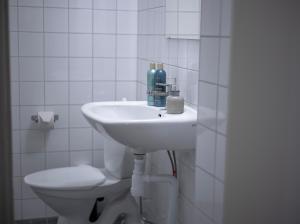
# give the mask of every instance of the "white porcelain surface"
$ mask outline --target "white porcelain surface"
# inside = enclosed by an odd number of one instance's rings
[[[34,173],[29,175],[24,178],[25,183],[33,187],[50,190],[89,190],[98,185],[100,185],[105,182],[105,177],[102,172],[98,169],[85,165],[81,165],[83,166],[61,168],[46,170]]]
[[[110,211],[115,199],[118,204],[123,200],[118,197],[127,194],[131,181],[130,179],[120,180],[115,178],[107,173],[105,169],[100,170],[89,166],[80,166],[76,167],[62,168],[43,171],[25,177],[25,181],[42,201],[35,199],[44,210],[45,212],[45,205],[41,202],[43,201],[52,209],[59,214],[60,223],[85,224],[90,223],[88,220],[96,198],[104,197],[105,212]],[[29,216],[40,215],[35,213],[39,212],[41,209],[34,211],[31,209],[25,211]],[[106,223],[105,221],[101,222],[102,215],[98,223]],[[34,205],[31,201],[27,200],[26,203],[30,203]],[[42,218],[45,214],[41,214]],[[123,206],[122,209],[127,208]]]
[[[185,113],[178,115],[171,115],[166,113],[166,111],[156,107],[147,106],[145,101],[128,101],[126,102],[98,102],[85,104],[82,108],[82,112],[94,128],[105,135],[111,137],[117,141],[134,149],[135,152],[143,153],[161,150],[177,150],[192,149],[195,147],[196,137],[196,130],[197,112],[188,106],[185,107]],[[204,108],[199,115],[201,120],[208,120],[213,118],[211,110]]]

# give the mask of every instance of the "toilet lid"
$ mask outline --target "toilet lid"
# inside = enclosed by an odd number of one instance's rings
[[[58,190],[67,190],[74,189],[72,190],[81,189],[89,189],[101,184],[105,181],[105,177],[103,173],[99,169],[86,165],[83,165],[75,167],[69,167],[53,169],[46,170],[34,173],[29,175],[24,178],[25,183],[31,186],[40,188]]]

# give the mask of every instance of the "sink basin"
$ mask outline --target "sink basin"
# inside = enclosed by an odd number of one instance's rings
[[[95,129],[104,135],[113,139],[133,149],[134,153],[147,153],[162,150],[187,150],[195,148],[196,140],[197,111],[185,105],[184,113],[176,115],[168,114],[162,108],[147,106],[147,102],[143,101],[118,101],[116,102],[94,102],[83,105],[81,109],[84,116]],[[207,111],[203,110],[203,118],[208,119],[213,119],[213,114],[211,110],[207,109]]]

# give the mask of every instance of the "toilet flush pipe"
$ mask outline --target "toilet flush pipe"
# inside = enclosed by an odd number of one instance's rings
[[[139,157],[135,157],[135,163],[133,172],[132,181],[131,194],[135,197],[142,197],[145,195],[144,188],[145,183],[165,183],[169,184],[170,189],[169,192],[169,202],[167,218],[167,224],[175,224],[176,222],[177,203],[178,193],[178,183],[176,178],[170,175],[144,175],[145,169],[145,160],[144,156],[139,155]]]

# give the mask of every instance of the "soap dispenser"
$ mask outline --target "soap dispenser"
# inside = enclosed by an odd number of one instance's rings
[[[166,84],[166,73],[164,69],[163,68],[163,64],[158,64],[157,67],[157,71],[156,69],[154,80],[155,78],[155,86],[156,86],[155,90],[156,94],[154,97],[154,106],[159,107],[165,107],[166,105],[166,95],[167,97],[166,89],[167,85]]]
[[[166,100],[166,105],[167,113],[170,114],[182,114],[184,111],[184,98],[180,96],[180,92],[181,91],[177,90],[176,83],[176,78],[175,80],[175,84],[171,86],[171,91],[170,89],[169,94]]]
[[[150,106],[154,106],[154,97],[153,93],[155,89],[155,76],[156,68],[155,63],[150,63],[150,68],[147,73],[147,104]]]

